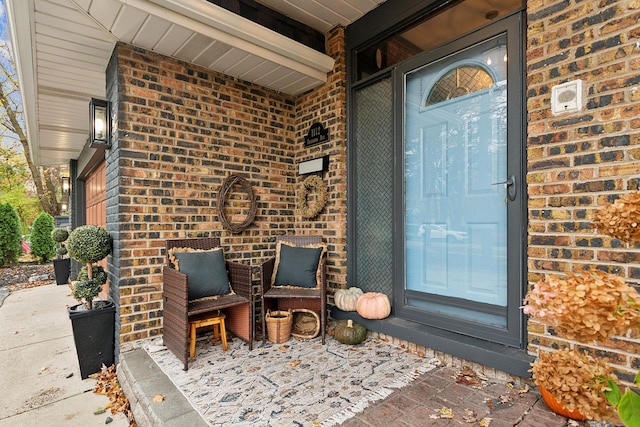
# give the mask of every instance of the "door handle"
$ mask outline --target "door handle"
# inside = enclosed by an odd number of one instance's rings
[[[508,179],[502,182],[493,183],[490,185],[505,185],[507,189],[507,193],[509,200],[514,201],[516,197],[516,183],[515,176],[511,175]]]

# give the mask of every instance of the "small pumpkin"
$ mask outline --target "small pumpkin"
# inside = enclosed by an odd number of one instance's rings
[[[356,311],[356,303],[359,297],[363,295],[363,291],[359,288],[355,287],[351,287],[347,289],[339,289],[335,291],[334,298],[335,304],[337,308],[343,311]]]
[[[560,401],[559,401],[548,391],[544,387],[540,386],[539,389],[541,395],[544,401],[549,407],[553,411],[557,414],[568,418],[580,421],[584,421],[586,417],[576,410],[571,411],[565,408]]]
[[[334,337],[340,342],[344,344],[354,345],[362,343],[367,338],[367,329],[363,325],[355,323],[350,319],[348,320],[338,320],[334,330]]]
[[[366,319],[383,319],[389,316],[391,309],[391,305],[389,299],[386,294],[375,292],[367,292],[359,297],[356,303],[356,310],[359,315]]]

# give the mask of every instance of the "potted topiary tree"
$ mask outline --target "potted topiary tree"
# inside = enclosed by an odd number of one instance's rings
[[[69,233],[67,229],[63,227],[55,227],[51,233],[51,237],[56,244],[56,248],[55,250],[57,258],[53,259],[54,271],[57,285],[63,285],[68,284],[70,273],[70,258],[66,257],[68,252],[65,243],[69,235]]]
[[[67,247],[70,257],[84,265],[78,275],[77,280],[73,284],[72,296],[82,302],[69,308],[69,316],[71,320],[82,379],[100,370],[102,365],[110,366],[113,362],[114,356],[115,304],[110,301],[94,300],[100,292],[103,284],[107,282],[107,275],[102,267],[94,264],[100,261],[110,254],[112,249],[112,240],[109,234],[104,228],[93,225],[86,225],[74,229],[70,234],[67,241]]]

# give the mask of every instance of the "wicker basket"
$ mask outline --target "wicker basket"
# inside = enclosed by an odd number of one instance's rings
[[[265,317],[267,328],[268,340],[273,343],[283,343],[289,340],[291,335],[292,323],[293,317],[291,311],[273,311],[268,310]]]
[[[297,338],[309,339],[314,338],[319,335],[321,322],[317,313],[311,310],[305,309],[293,309],[292,314],[293,324],[291,334],[292,335]]]

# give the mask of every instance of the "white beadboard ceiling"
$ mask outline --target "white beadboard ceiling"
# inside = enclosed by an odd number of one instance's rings
[[[199,65],[289,94],[300,94],[323,83],[335,62],[329,57],[204,0],[5,0],[7,14],[23,101],[28,135],[34,162],[43,166],[66,165],[70,159],[77,159],[86,143],[89,132],[88,105],[91,97],[105,98],[105,70],[116,41],[121,41]],[[348,25],[386,0],[259,0],[263,4],[324,33],[337,25]]]
[[[256,0],[260,3],[285,15],[290,17],[319,31],[325,33],[337,25],[347,26],[361,17],[386,0]]]

